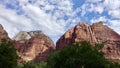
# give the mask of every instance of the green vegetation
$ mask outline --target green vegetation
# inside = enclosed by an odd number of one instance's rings
[[[17,63],[17,55],[16,50],[12,42],[10,41],[4,40],[3,39],[1,44],[0,42],[0,68],[120,68],[120,64],[119,64],[115,62],[110,62],[109,60],[105,59],[104,54],[98,50],[101,49],[103,46],[103,44],[96,44],[94,47],[87,42],[84,41],[84,42],[73,44],[75,45],[68,46],[62,49],[51,54],[48,58],[46,62],[35,63],[34,61],[30,61],[24,64],[20,63]]]
[[[0,42],[0,68],[16,68],[17,64],[17,60],[15,59],[17,59],[17,55],[16,50],[12,42],[10,41],[8,41],[4,39],[4,41],[3,39],[1,44]]]
[[[49,56],[48,60],[47,61],[47,68],[120,68],[120,65],[116,63],[111,62],[106,59],[105,58],[103,55],[103,53],[98,51],[98,49],[100,49],[103,47],[99,46],[103,44],[97,45],[94,47],[87,42],[83,41],[85,42],[81,42],[80,44],[78,43],[71,46],[66,47],[62,49],[59,51],[55,52]]]
[[[22,68],[37,68],[37,66],[34,62],[30,61],[25,64],[24,65]]]
[[[19,64],[17,68],[46,68],[46,62],[35,63],[34,61],[30,61],[25,64]]]

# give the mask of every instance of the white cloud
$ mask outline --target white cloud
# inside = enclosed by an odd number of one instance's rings
[[[110,15],[115,18],[120,18],[120,9],[115,9],[117,10],[111,10],[107,13]]]
[[[120,18],[120,0],[105,0],[102,2],[101,3],[102,0],[86,0],[85,4],[82,5],[83,15],[83,17],[86,13],[91,12],[98,12],[100,14],[104,11],[108,11],[108,14],[113,17],[118,18]]]
[[[120,0],[105,0],[103,3],[103,4],[106,8],[111,10],[112,9],[118,9],[120,6]]]
[[[14,36],[16,34],[13,34],[21,30],[25,29],[26,30],[30,30],[28,29],[32,27],[31,23],[32,24],[31,20],[26,18],[23,16],[18,16],[14,11],[6,9],[4,6],[0,5],[0,11],[1,9],[0,14],[1,12],[0,17],[0,22],[4,27],[9,34],[10,36]],[[27,27],[29,28],[26,28]]]
[[[85,2],[90,2],[94,3],[102,1],[103,0],[88,0]]]
[[[98,22],[99,21],[103,21],[104,23],[105,24],[109,26],[113,29],[120,34],[120,0],[103,0],[103,3],[102,0],[86,0],[85,4],[83,4],[81,8],[82,8],[82,14],[81,14],[84,18],[85,14],[90,14],[91,12],[95,12],[96,13],[95,16],[92,17],[90,21],[92,23]],[[106,14],[101,15],[104,11]]]
[[[74,19],[75,13],[73,10],[73,5],[71,0],[49,0],[51,1],[47,0],[31,0],[31,3],[29,3],[29,0],[5,0],[2,4],[1,2],[0,9],[0,25],[1,23],[9,34],[10,37],[16,36],[14,35],[20,31],[25,31],[38,30],[42,30],[44,33],[53,38],[54,41],[56,41],[56,37],[57,38],[65,32],[66,25],[71,21],[67,21],[69,20],[72,20],[73,17]],[[8,9],[12,7],[7,6],[7,7],[6,9],[6,4],[11,4],[11,2],[13,6],[17,8],[12,9]],[[66,20],[65,21],[64,16],[69,16],[68,20]],[[18,11],[24,11],[19,13],[21,13],[21,15],[17,14]],[[45,12],[48,11],[47,13]]]
[[[105,22],[109,20],[104,16],[102,17],[102,16],[97,19],[95,18],[96,19],[91,19],[90,23],[91,21],[91,23],[95,23],[100,21]]]
[[[120,24],[113,22],[120,22],[120,0],[104,0],[106,1],[101,0],[86,0],[84,4],[82,6],[75,9],[73,8],[73,4],[72,0],[30,0],[32,2],[30,3],[29,4],[29,0],[4,0],[1,4],[0,2],[0,24],[2,24],[9,34],[10,37],[12,37],[17,33],[22,30],[26,31],[35,30],[41,30],[49,36],[55,41],[57,40],[55,39],[61,36],[68,28],[73,27],[77,23],[81,21],[81,16],[83,20],[84,19],[89,17],[85,16],[85,14],[88,14],[94,12],[96,13],[96,16],[90,16],[93,18],[87,21],[94,22],[98,21],[111,22],[111,26],[110,23],[109,24],[109,26],[113,28],[117,31],[119,30]],[[109,19],[107,16],[103,15],[101,17],[101,14],[105,11],[107,11],[109,16],[116,19]],[[6,4],[11,4],[14,8],[11,9],[8,5],[6,9]],[[67,19],[65,20],[64,18],[66,15]],[[80,16],[76,14],[79,13],[80,15]],[[18,13],[19,11],[20,15],[16,13]],[[114,27],[118,27],[117,29]],[[117,26],[115,25],[116,23],[117,25]],[[103,3],[101,2],[103,1]]]
[[[118,33],[120,34],[120,20],[110,20],[109,23],[108,27],[109,26],[113,29]]]
[[[113,17],[116,18],[120,18],[120,0],[105,0],[103,4],[106,9],[107,11],[108,9],[108,14]]]
[[[90,4],[90,9],[87,9],[91,12],[98,12],[100,14],[104,11],[104,7],[101,6],[101,4],[97,5]]]
[[[86,13],[93,12],[97,13],[102,14],[102,12],[103,12],[105,8],[103,4],[98,2],[102,1],[100,0],[86,0],[85,4],[83,4],[81,8],[82,8],[82,14],[80,15],[84,16]],[[95,3],[97,4],[94,4]]]

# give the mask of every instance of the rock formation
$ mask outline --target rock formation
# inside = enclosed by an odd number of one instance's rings
[[[18,62],[26,62],[30,60],[35,60],[36,62],[45,61],[50,53],[54,51],[55,50],[55,46],[52,40],[47,36],[43,33],[41,32],[43,31],[32,31],[28,32],[24,31],[19,32],[12,40],[9,38],[7,33],[2,26],[1,24],[0,27],[0,43],[2,39],[7,39],[12,41],[15,45],[15,46],[17,49],[19,56]]]
[[[3,39],[9,39],[7,32],[6,32],[1,24],[0,25],[0,41]]]
[[[102,50],[105,54],[105,57],[112,60],[119,60],[120,62],[120,35],[118,34],[107,26],[105,24],[104,26],[102,22],[97,22],[99,23],[94,23],[93,25],[89,25],[85,23],[81,23],[77,25],[73,28],[69,30],[57,41],[56,45],[56,49],[58,50],[66,46],[70,45],[74,43],[83,41],[87,41],[91,43],[93,45],[97,43],[107,42],[106,43],[105,45],[102,49]]]
[[[17,61],[21,62],[25,61],[26,62],[30,60],[34,60],[38,62],[43,61],[45,61],[50,53],[53,51],[54,51],[55,47],[55,46],[51,39],[40,31],[33,31],[29,32],[21,31],[21,32],[17,34],[19,35],[16,35],[13,39],[17,49],[18,49],[18,51],[20,59]]]

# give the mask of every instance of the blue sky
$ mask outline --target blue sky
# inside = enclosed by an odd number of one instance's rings
[[[73,27],[77,24],[81,22],[85,22],[89,24],[95,23],[99,21],[103,21],[104,24],[107,25],[120,34],[120,0],[0,0],[0,24],[2,24],[8,33],[11,38],[15,36],[18,32],[22,31],[26,31],[41,30],[47,35],[55,42],[56,42],[58,38],[62,35],[69,29]]]

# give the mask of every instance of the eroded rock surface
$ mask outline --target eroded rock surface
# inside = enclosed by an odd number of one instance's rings
[[[30,60],[34,60],[38,62],[43,61],[45,61],[50,53],[54,51],[55,50],[55,46],[52,40],[47,36],[40,31],[35,31],[27,32],[23,31],[19,33],[18,32],[18,36],[17,34],[13,39],[16,46],[18,50],[20,58],[19,62],[21,62],[26,61],[26,62]]]
[[[66,46],[70,45],[74,43],[83,41],[87,41],[91,43],[93,45],[97,43],[99,43],[106,42],[106,43],[102,50],[105,54],[105,57],[112,60],[119,60],[120,62],[120,35],[118,34],[113,30],[108,27],[109,26],[103,25],[103,23],[101,22],[97,22],[99,23],[95,23],[91,25],[89,25],[85,23],[81,23],[77,25],[73,28],[69,30],[57,41],[56,45],[56,49],[58,50]]]
[[[0,41],[3,39],[9,39],[7,32],[6,32],[1,24],[0,25]]]

